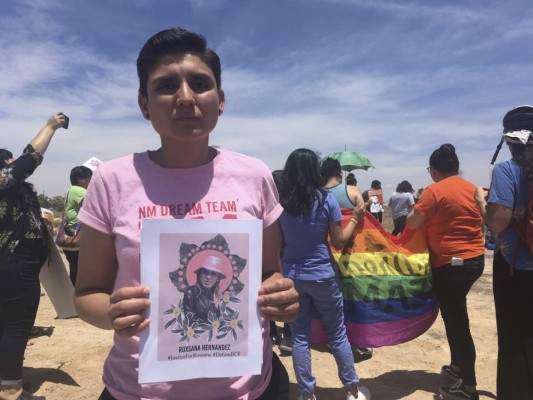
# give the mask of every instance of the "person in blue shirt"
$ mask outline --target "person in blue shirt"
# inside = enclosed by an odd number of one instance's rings
[[[316,381],[311,372],[310,338],[313,310],[318,315],[322,322],[338,367],[339,376],[346,390],[347,400],[365,400],[371,398],[368,389],[362,386],[358,387],[359,379],[355,370],[353,356],[347,336],[344,321],[342,291],[338,280],[337,265],[331,254],[327,240],[329,234],[333,247],[340,249],[353,237],[356,226],[363,217],[365,211],[363,203],[353,209],[353,214],[346,226],[342,228],[341,223],[342,217],[339,205],[334,196],[323,188],[319,165],[320,160],[316,153],[307,149],[297,149],[289,155],[283,171],[280,198],[284,210],[279,220],[285,244],[282,264],[284,276],[292,279],[299,294],[299,309],[296,320],[291,325],[293,341],[293,363],[300,395],[299,400],[315,400],[314,392]]]
[[[493,264],[493,286],[498,336],[497,388],[497,398],[503,400],[511,399],[516,400],[533,399],[533,257],[526,246],[518,240],[514,225],[532,218],[528,213],[528,186],[533,185],[533,106],[520,106],[508,112],[503,119],[503,139],[508,145],[513,159],[500,162],[494,167],[488,200],[486,215],[486,222],[495,236],[496,246]]]

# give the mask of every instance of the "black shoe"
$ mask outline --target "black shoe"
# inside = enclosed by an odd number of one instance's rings
[[[455,372],[451,367],[450,365],[443,365],[441,369],[441,374],[451,379],[455,382],[459,381],[461,379],[460,374],[459,372]]]
[[[279,346],[281,354],[285,355],[289,355],[292,354],[292,338],[287,336],[286,336],[282,338],[280,343]]]
[[[276,325],[275,324],[271,324],[270,331],[270,336],[272,343],[273,346],[278,345],[280,341],[280,338],[278,334],[278,329]]]
[[[276,335],[271,335],[271,339],[272,345],[273,346],[279,345],[280,341],[279,337]]]
[[[478,392],[470,393],[466,391],[464,386],[461,380],[455,384],[449,387],[441,387],[439,391],[441,395],[444,400],[479,400],[479,396]]]
[[[373,353],[373,349],[372,348],[368,348],[353,346],[351,346],[352,351],[355,363],[360,362],[372,358]]]
[[[23,391],[19,397],[18,396],[17,400],[45,400],[47,399],[43,396],[34,396],[25,390],[23,390]]]

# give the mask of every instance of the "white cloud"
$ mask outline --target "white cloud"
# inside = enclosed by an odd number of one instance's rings
[[[137,21],[134,29],[91,21],[99,38],[110,36],[110,42],[96,47],[89,33],[71,25],[61,11],[75,12],[80,3],[20,0],[0,17],[0,22],[5,28],[0,35],[0,146],[7,146],[15,153],[19,152],[54,111],[62,110],[71,116],[71,129],[58,132],[33,180],[37,186],[53,194],[63,193],[68,183],[68,171],[93,155],[105,160],[159,145],[159,139],[137,109],[137,83],[134,54],[118,55],[115,45],[150,35],[177,22],[213,31],[209,41],[221,56],[224,69],[222,78],[227,100],[226,110],[210,142],[263,159],[272,169],[282,167],[288,154],[297,147],[308,147],[324,154],[346,148],[365,153],[377,167],[374,171],[357,171],[356,175],[363,190],[373,178],[381,180],[387,191],[405,178],[418,188],[430,182],[425,168],[430,153],[445,141],[455,144],[466,176],[479,184],[489,184],[489,160],[497,143],[503,114],[517,104],[531,103],[533,80],[530,73],[531,56],[519,47],[532,39],[533,25],[532,13],[498,3],[452,2],[441,3],[346,0],[300,2],[308,14],[324,25],[306,24],[295,6],[284,9],[263,4],[259,13],[252,7],[242,7],[235,14],[219,7],[224,3],[207,0],[192,0],[180,8],[179,20],[164,10],[174,3],[165,0],[157,7],[145,0],[121,1],[119,21]],[[277,35],[269,21],[276,21],[283,10],[292,21],[291,34]],[[345,26],[339,22],[349,16],[354,22]],[[328,10],[329,24],[319,11]],[[104,2],[98,1],[89,7],[101,7]]]
[[[392,14],[401,18],[431,18],[462,23],[466,22],[470,23],[476,21],[485,21],[489,17],[487,3],[479,4],[477,8],[475,7],[476,3],[457,2],[457,5],[420,1],[412,1],[374,0],[316,0],[319,2],[338,4],[351,5],[360,8],[368,8],[378,10],[386,14]]]

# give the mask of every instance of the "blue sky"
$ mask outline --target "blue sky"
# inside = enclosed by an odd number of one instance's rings
[[[486,1],[283,0],[181,0],[112,0],[106,1],[14,0],[3,3],[0,18],[0,146],[18,154],[54,111],[62,111],[72,119],[69,131],[58,130],[41,166],[29,180],[49,196],[63,194],[69,185],[69,170],[95,155],[104,161],[131,153],[159,147],[159,138],[137,108],[137,79],[135,62],[139,49],[152,34],[170,27],[181,27],[203,34],[222,59],[222,85],[227,97],[225,112],[211,136],[211,143],[262,159],[272,170],[282,168],[291,150],[307,146],[323,155],[346,149],[364,153],[377,168],[367,171],[354,171],[362,191],[375,179],[381,180],[387,199],[398,183],[406,178],[417,188],[431,183],[426,169],[430,153],[443,143],[455,144],[464,177],[481,186],[490,184],[490,160],[501,135],[501,120],[506,111],[518,105],[533,104],[533,10],[529,1]],[[509,158],[508,150],[503,149],[498,160]]]

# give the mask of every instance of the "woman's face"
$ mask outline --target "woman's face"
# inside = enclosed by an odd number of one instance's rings
[[[198,279],[201,286],[205,289],[211,289],[219,280],[219,274],[216,272],[205,269],[202,268],[199,272],[198,275]]]
[[[189,54],[167,55],[162,57],[148,76],[147,83],[147,98],[139,94],[139,106],[146,118],[147,114],[155,129],[161,137],[163,143],[168,140],[173,141],[189,141],[201,138],[206,139],[217,123],[219,114],[223,111],[224,103],[224,92],[217,88],[215,78],[211,69],[199,57]]]

